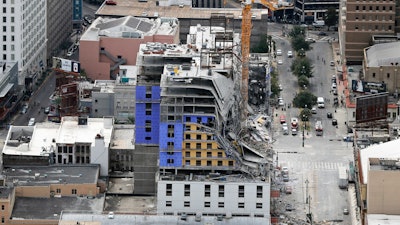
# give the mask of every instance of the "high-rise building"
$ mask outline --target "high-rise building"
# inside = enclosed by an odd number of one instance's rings
[[[1,33],[0,44],[0,60],[7,62],[18,62],[19,70],[19,84],[25,84],[25,78],[31,77],[32,84],[41,75],[41,71],[45,69],[46,65],[47,52],[46,23],[46,11],[47,1],[41,0],[1,0],[0,5],[2,18],[0,20]]]
[[[346,0],[341,7],[341,13],[340,22],[341,24],[339,32],[341,42],[342,54],[344,50],[345,60],[344,58],[346,64],[361,64],[363,59],[363,50],[371,45],[373,35],[395,35],[396,1],[372,1]]]
[[[55,56],[61,44],[69,39],[72,31],[73,31],[73,2],[77,1],[78,3],[82,0],[71,0],[65,1],[51,0],[47,0],[47,37],[48,41],[47,46],[47,50],[48,62],[52,62],[51,57]],[[80,14],[77,14],[78,19]]]

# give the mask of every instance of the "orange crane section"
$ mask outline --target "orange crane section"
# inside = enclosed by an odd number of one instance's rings
[[[247,118],[248,92],[249,66],[250,44],[250,40],[252,25],[252,20],[251,9],[253,3],[258,3],[266,6],[269,10],[273,11],[286,8],[288,6],[278,7],[275,2],[270,2],[266,0],[247,0],[242,2],[243,7],[242,12],[241,43],[242,65],[241,90],[242,101],[241,108],[241,118],[244,122]]]

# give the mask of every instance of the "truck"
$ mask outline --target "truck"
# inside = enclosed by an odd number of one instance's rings
[[[292,129],[296,129],[297,130],[299,125],[298,120],[298,119],[294,117],[292,118],[291,119],[291,127]]]
[[[342,189],[347,189],[348,187],[348,169],[345,167],[340,167],[338,168],[339,176],[339,188]]]
[[[323,20],[317,20],[315,21],[311,24],[315,27],[319,27],[318,28],[325,26],[325,21]]]
[[[317,121],[315,125],[315,129],[317,137],[318,136],[322,136],[323,134],[323,130],[322,123],[321,121]]]

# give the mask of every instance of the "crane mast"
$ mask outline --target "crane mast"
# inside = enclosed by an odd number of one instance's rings
[[[242,22],[241,45],[242,62],[241,91],[242,100],[241,109],[241,117],[242,121],[245,121],[247,117],[248,93],[249,66],[250,43],[251,29],[252,25],[251,18],[251,8],[252,2],[248,0],[248,1],[244,2],[242,13]]]

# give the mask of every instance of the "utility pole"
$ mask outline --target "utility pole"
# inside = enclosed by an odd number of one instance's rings
[[[307,178],[305,182],[306,186],[306,204],[310,203],[308,201],[309,194],[308,196],[308,186],[309,182]]]

